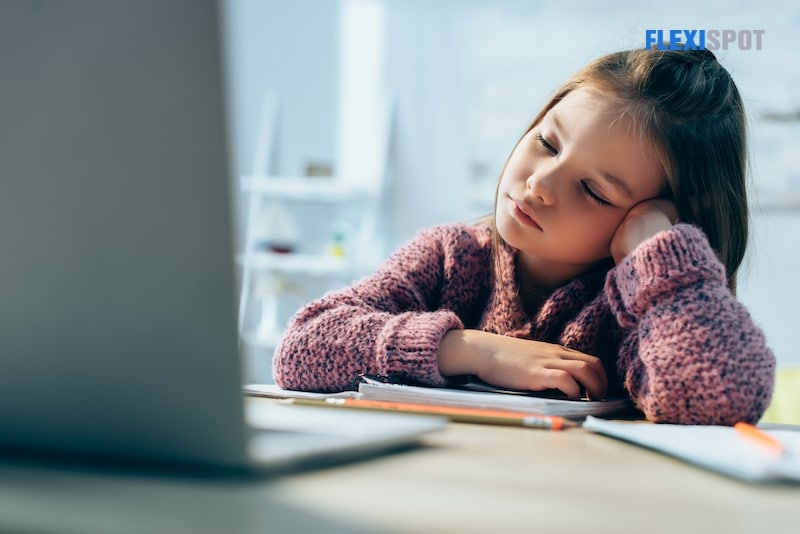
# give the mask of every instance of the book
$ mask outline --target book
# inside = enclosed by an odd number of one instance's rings
[[[773,427],[758,428],[758,432],[764,436],[761,443],[734,427],[709,425],[682,425],[611,421],[588,416],[582,425],[585,429],[658,451],[706,469],[749,482],[781,482],[800,483],[800,431],[777,429]],[[775,443],[779,444],[776,451]]]
[[[485,384],[476,382],[457,387],[431,387],[393,383],[363,375],[353,384],[357,391],[348,391],[337,393],[312,393],[284,390],[274,385],[251,384],[244,387],[245,394],[278,398],[304,398],[308,399],[347,398],[467,408],[504,410],[542,415],[567,417],[573,419],[580,419],[588,415],[610,415],[629,411],[631,407],[630,400],[623,398],[603,400],[574,400],[563,398],[555,398],[550,394],[541,394],[493,388]]]

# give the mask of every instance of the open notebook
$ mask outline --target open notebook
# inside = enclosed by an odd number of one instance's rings
[[[356,390],[330,394],[310,393],[282,389],[274,385],[252,384],[245,386],[244,391],[249,395],[279,398],[356,398],[362,399],[467,408],[506,410],[572,418],[582,418],[588,415],[608,415],[621,413],[630,409],[630,401],[622,398],[601,401],[579,400],[569,400],[536,393],[502,390],[480,383],[473,383],[457,388],[427,387],[390,383],[362,376]]]
[[[681,425],[610,421],[588,417],[582,426],[586,429],[659,451],[704,468],[750,482],[768,482],[789,481],[800,482],[800,431],[767,429],[767,433],[780,441],[786,451],[783,455],[776,455],[768,449],[745,438],[732,427],[724,426]]]

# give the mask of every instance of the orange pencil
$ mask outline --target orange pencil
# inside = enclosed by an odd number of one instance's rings
[[[578,425],[561,417],[502,410],[453,407],[437,405],[420,404],[345,398],[310,399],[300,398],[293,398],[284,400],[289,404],[376,410],[438,415],[444,416],[453,421],[488,424],[506,425],[557,430]]]
[[[770,452],[773,456],[781,456],[786,452],[782,443],[776,438],[756,427],[747,423],[739,422],[734,425],[735,430],[743,437],[754,443],[758,444]]]

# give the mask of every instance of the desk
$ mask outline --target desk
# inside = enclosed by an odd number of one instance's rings
[[[685,532],[766,533],[797,532],[800,513],[800,486],[753,486],[702,470],[656,453],[579,429],[560,432],[451,423],[447,430],[424,437],[424,446],[359,462],[274,477],[241,480],[202,474],[139,473],[128,469],[107,469],[52,462],[44,464],[0,459],[0,531],[5,532],[242,532],[557,532],[602,533]]]
[[[556,432],[507,427],[454,424],[445,432],[426,438],[427,448],[374,461],[294,476],[281,481],[281,494],[294,504],[313,503],[313,509],[337,517],[359,517],[363,524],[379,528],[393,525],[398,532],[449,532],[644,533],[711,533],[798,532],[800,528],[800,486],[754,486],[705,471],[657,453],[580,429]]]

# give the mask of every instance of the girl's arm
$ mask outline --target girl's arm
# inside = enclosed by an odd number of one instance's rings
[[[409,378],[433,385],[442,385],[446,383],[437,366],[437,351],[441,339],[448,330],[463,328],[462,320],[453,309],[466,309],[465,301],[471,293],[478,291],[483,277],[487,275],[488,247],[484,252],[466,226],[439,226],[423,232],[389,258],[375,273],[352,286],[326,295],[302,308],[292,319],[274,355],[273,372],[277,384],[284,388],[314,391],[342,391],[360,372]],[[443,301],[453,303],[446,310],[440,305]]]
[[[739,421],[756,422],[767,408],[773,388],[775,357],[766,345],[763,333],[753,322],[744,306],[735,299],[726,286],[725,272],[702,231],[690,225],[678,224],[647,239],[625,256],[609,274],[606,283],[606,292],[613,312],[621,326],[631,330],[620,350],[618,366],[626,387],[637,405],[652,421],[691,424],[733,424]]]

